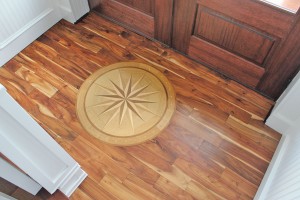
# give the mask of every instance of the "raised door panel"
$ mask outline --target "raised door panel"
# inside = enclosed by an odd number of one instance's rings
[[[240,57],[236,55],[210,43],[194,36],[192,36],[188,52],[188,55],[193,58],[201,61],[207,64],[217,70],[235,79],[239,80],[239,81],[252,87],[255,87],[259,82],[261,78],[264,73],[264,68],[260,67],[255,64]]]
[[[160,41],[166,44],[170,45],[171,41],[172,14],[173,0],[89,0],[90,5],[92,9],[107,17],[116,21],[122,25],[124,25],[148,37],[155,38]]]
[[[126,5],[117,1],[111,0],[101,0],[100,5],[96,7],[96,10],[100,12],[102,14],[109,17],[130,27],[140,32],[141,32],[150,37],[154,37],[154,17],[128,5]]]
[[[153,2],[153,0],[141,0],[143,1],[139,0],[115,0],[117,1],[124,4],[129,6],[130,7],[134,8],[152,16],[154,16],[153,5],[154,7]]]
[[[253,28],[240,23],[207,8],[203,8],[202,6],[199,6],[198,13],[196,18],[196,22],[194,34],[196,36],[204,39],[215,44],[220,47],[232,52],[258,64],[262,65],[264,61],[271,49],[275,41],[273,37],[267,35],[260,31]]]
[[[208,8],[231,18],[236,19],[243,23],[248,25],[251,27],[256,27],[260,30],[266,33],[269,33],[276,36],[280,38],[285,36],[291,27],[293,22],[294,18],[293,14],[288,13],[270,6],[258,1],[248,0],[221,0],[223,1],[217,0],[199,0],[196,2],[200,5]]]

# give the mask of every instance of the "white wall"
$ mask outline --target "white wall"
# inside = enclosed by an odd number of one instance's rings
[[[289,200],[300,199],[300,72],[299,72],[287,89],[278,100],[270,116],[267,120],[266,124],[272,128],[283,134],[283,136],[270,165],[260,186],[255,199],[266,200],[282,200],[280,199]]]
[[[0,67],[38,37],[44,32],[61,19],[61,15],[59,11],[55,6],[53,2],[49,0],[8,0],[1,0],[0,15]]]
[[[4,65],[9,60],[56,23],[63,18],[73,23],[89,11],[88,3],[87,0],[0,0],[0,67]]]

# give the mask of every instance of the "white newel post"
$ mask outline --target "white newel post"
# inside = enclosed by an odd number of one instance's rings
[[[53,193],[58,189],[69,197],[84,179],[87,175],[80,167],[78,163],[60,146],[51,138],[45,130],[41,128],[37,122],[33,120],[27,112],[7,93],[5,88],[0,83],[0,152],[14,163],[35,181],[51,193]]]

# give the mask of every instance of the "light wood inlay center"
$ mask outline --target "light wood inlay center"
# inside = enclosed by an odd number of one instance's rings
[[[89,133],[106,142],[117,145],[128,145],[140,143],[154,137],[169,123],[175,107],[175,99],[172,87],[164,75],[157,70],[145,64],[128,62],[124,62],[111,65],[99,70],[87,79],[82,86],[79,92],[77,107],[78,116],[82,124]]]

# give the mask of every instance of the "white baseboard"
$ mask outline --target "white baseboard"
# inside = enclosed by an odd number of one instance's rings
[[[71,195],[75,190],[87,176],[87,173],[82,170],[78,164],[75,168],[64,181],[60,187],[59,186],[59,190],[63,193],[68,197],[72,196]]]
[[[8,39],[1,43],[0,52],[0,67],[1,67],[12,58],[16,55],[23,49],[31,43],[60,20],[61,16],[59,12],[53,8],[48,8],[35,18],[22,27],[20,30],[15,33],[10,37]]]
[[[282,135],[282,137],[273,156],[273,157],[265,174],[262,181],[254,198],[254,200],[265,200],[266,198],[275,176],[285,154],[287,147],[288,149],[289,141],[290,139],[288,135]]]

